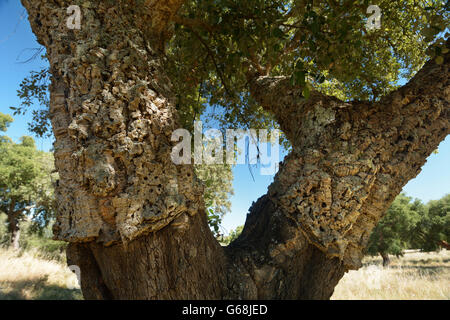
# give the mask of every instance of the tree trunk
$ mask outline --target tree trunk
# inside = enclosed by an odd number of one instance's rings
[[[380,254],[383,260],[383,267],[388,267],[390,265],[390,261],[389,254],[382,252],[380,252]]]
[[[20,248],[20,232],[19,217],[21,213],[20,211],[15,211],[16,204],[16,200],[11,200],[7,214],[8,224],[8,231],[11,237],[10,240],[10,246],[15,250],[19,250]]]
[[[438,245],[445,249],[450,250],[450,244],[447,242],[443,240],[439,241],[438,240]]]
[[[163,47],[170,34],[170,22],[183,0],[161,0],[104,2],[84,1],[81,31],[66,28],[66,8],[79,1],[22,0],[37,38],[47,49],[52,75],[50,111],[55,138],[55,163],[61,178],[56,191],[58,210],[55,238],[71,242],[67,252],[69,265],[78,265],[81,270],[81,288],[86,299],[328,299],[345,271],[359,267],[371,230],[406,182],[416,176],[427,157],[449,133],[449,105],[448,54],[443,65],[428,64],[408,85],[377,103],[347,103],[316,93],[307,101],[301,99],[301,88],[291,88],[286,78],[255,77],[251,82],[253,95],[267,109],[275,114],[283,130],[293,144],[293,152],[287,156],[267,194],[252,205],[242,235],[228,247],[222,248],[209,231],[200,185],[190,165],[175,166],[170,159],[172,133],[177,127],[175,104],[170,82],[164,73]]]
[[[13,215],[9,216],[8,214],[8,230],[11,236],[10,242],[10,246],[15,250],[19,250],[20,248],[20,243],[19,245],[20,237],[20,228],[18,218]]]

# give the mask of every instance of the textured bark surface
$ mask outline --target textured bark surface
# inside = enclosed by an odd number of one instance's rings
[[[83,294],[89,299],[329,299],[337,283],[347,270],[358,268],[371,231],[403,186],[418,174],[427,157],[449,133],[449,53],[441,66],[430,61],[409,84],[377,103],[345,102],[315,92],[307,102],[301,96],[301,88],[292,88],[286,78],[256,77],[251,81],[252,95],[268,110],[273,112],[293,146],[293,152],[285,158],[268,193],[252,205],[242,235],[227,248],[222,248],[213,237],[207,225],[201,186],[195,177],[191,166],[175,166],[170,160],[172,130],[178,129],[170,81],[164,73],[161,52],[170,33],[170,20],[184,1],[93,1],[21,0],[28,11],[31,25],[40,42],[47,48],[52,73],[51,100],[51,118],[56,139],[55,150],[56,167],[61,178],[56,191],[59,208],[55,234],[56,238],[69,241],[68,264],[80,266]],[[82,30],[70,30],[65,26],[67,6],[78,3],[83,9]]]
[[[301,89],[291,88],[287,78],[259,77],[253,83],[253,94],[264,107],[275,114],[282,129],[293,144],[293,151],[286,158],[268,194],[280,211],[302,230],[309,241],[330,257],[338,257],[350,269],[359,268],[364,249],[368,243],[370,232],[405,184],[419,173],[428,156],[450,132],[450,108],[449,53],[443,64],[438,65],[433,61],[428,62],[418,74],[406,85],[376,103],[358,102],[345,103],[337,99],[314,92],[308,101],[302,98]]]
[[[86,299],[222,299],[226,285],[225,271],[226,261],[220,246],[212,236],[207,224],[205,215],[198,214],[188,220],[189,225],[187,229],[172,225],[156,233],[141,237],[127,244],[116,245],[106,248],[101,244],[94,242],[86,244],[70,244],[67,255],[69,265],[78,265],[81,270],[81,288]]]
[[[177,129],[173,98],[170,93],[170,82],[164,74],[159,54],[151,49],[155,45],[146,38],[154,40],[153,34],[143,29],[143,25],[152,21],[147,12],[156,12],[158,20],[168,9],[162,5],[161,12],[149,11],[146,5],[138,6],[126,1],[112,2],[83,2],[82,30],[70,30],[66,26],[67,15],[65,9],[73,2],[69,1],[23,1],[30,14],[30,22],[40,42],[46,46],[52,72],[51,97],[51,114],[53,130],[56,138],[55,149],[56,166],[61,178],[56,191],[59,210],[55,231],[57,238],[74,242],[87,242],[95,239],[107,245],[132,240],[141,235],[161,229],[175,219],[186,220],[185,215],[193,215],[199,210],[202,191],[190,167],[175,166],[170,159],[172,130]],[[155,11],[157,6],[151,5],[154,1],[149,4]]]

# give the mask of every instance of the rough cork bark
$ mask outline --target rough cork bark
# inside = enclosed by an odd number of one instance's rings
[[[54,133],[56,166],[61,178],[56,191],[59,208],[55,232],[56,239],[69,241],[68,263],[81,267],[81,283],[84,296],[91,299],[328,299],[346,270],[359,268],[365,247],[372,229],[404,185],[418,174],[427,157],[449,133],[450,112],[449,53],[441,66],[429,61],[410,83],[376,103],[342,101],[314,92],[308,102],[301,98],[301,89],[291,87],[287,78],[255,77],[250,81],[253,96],[268,110],[274,113],[293,146],[293,152],[286,157],[268,193],[252,205],[242,235],[228,247],[222,248],[213,237],[207,225],[201,186],[195,177],[191,166],[175,166],[170,160],[171,132],[178,127],[170,81],[164,73],[162,53],[165,41],[170,37],[170,21],[184,1],[103,1],[21,0],[28,11],[30,23],[40,43],[46,47],[51,67],[51,114]],[[83,10],[82,30],[70,30],[65,26],[67,6],[79,3]]]

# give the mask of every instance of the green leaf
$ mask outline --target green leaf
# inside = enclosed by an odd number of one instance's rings
[[[306,82],[305,77],[306,79],[306,75],[305,71],[295,71],[294,74],[295,81],[295,85],[304,86]]]
[[[276,27],[272,30],[272,35],[277,38],[282,39],[286,38],[285,37],[285,34],[280,28]]]

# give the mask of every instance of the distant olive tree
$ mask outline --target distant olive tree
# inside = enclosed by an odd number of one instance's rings
[[[243,230],[244,226],[242,225],[243,226],[239,226],[235,229],[230,232],[228,236],[224,238],[223,243],[228,245],[229,244],[238,238],[241,234]]]
[[[375,228],[371,235],[367,252],[372,255],[380,254],[383,259],[383,265],[388,266],[390,262],[389,255],[402,256],[405,249],[419,249],[426,252],[433,251],[443,248],[449,248],[448,242],[450,241],[450,194],[445,196],[439,200],[433,200],[424,205],[419,199],[413,200],[404,194],[400,194],[394,201],[383,217]]]
[[[34,222],[36,227],[41,227],[46,226],[52,217],[54,217],[54,190],[53,185],[57,178],[57,174],[54,171],[53,158],[51,154],[37,150],[33,137],[23,136],[19,143],[15,143],[8,136],[0,136],[0,212],[6,213],[8,230],[10,237],[10,245],[16,249],[19,249],[20,229],[20,223],[26,216]],[[12,118],[4,114],[0,113],[0,129],[5,131]]]
[[[413,246],[421,249],[424,251],[433,251],[442,248],[450,249],[449,243],[450,241],[450,194],[449,194],[438,200],[433,200],[428,203],[426,207],[426,214],[422,215],[419,222],[417,224],[412,233],[414,236]]]
[[[383,259],[383,265],[388,266],[390,262],[389,258],[389,254],[399,256],[403,255],[403,251],[409,247],[413,237],[412,231],[413,231],[420,219],[421,213],[423,216],[426,210],[423,204],[418,200],[412,202],[412,199],[404,194],[400,194],[394,201],[383,217],[373,231],[369,240],[368,253],[374,255],[380,254]]]

